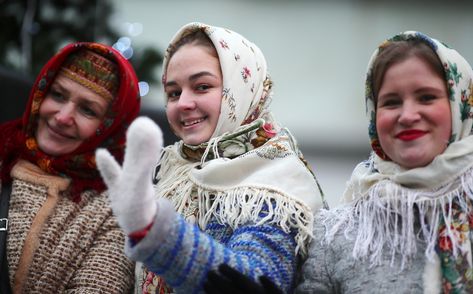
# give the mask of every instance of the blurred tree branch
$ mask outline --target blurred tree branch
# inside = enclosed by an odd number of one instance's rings
[[[78,41],[92,41],[104,43],[111,46],[121,37],[111,22],[111,18],[114,12],[112,3],[108,0],[0,0],[0,65],[12,69],[20,71],[29,76],[35,76],[46,62],[61,48],[68,43]],[[130,61],[133,65],[140,80],[156,85],[158,81],[154,74],[156,67],[162,63],[163,56],[161,52],[152,47],[134,47],[134,53]]]

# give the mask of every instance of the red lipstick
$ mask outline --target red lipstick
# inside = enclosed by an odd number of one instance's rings
[[[406,130],[397,134],[396,137],[397,138],[404,141],[411,141],[423,136],[424,135],[428,132],[420,130],[419,130]]]

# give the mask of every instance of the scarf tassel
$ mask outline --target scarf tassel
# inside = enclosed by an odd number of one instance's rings
[[[271,190],[258,187],[238,187],[228,191],[210,191],[202,188],[198,188],[199,202],[199,226],[204,229],[209,222],[213,217],[220,223],[228,224],[233,229],[248,223],[254,223],[255,226],[266,224],[279,226],[285,233],[289,233],[295,230],[297,233],[295,239],[297,244],[296,249],[296,253],[300,251],[303,255],[307,253],[307,247],[312,236],[313,215],[309,207],[304,204],[293,199]]]
[[[457,256],[461,249],[454,228],[452,209],[453,204],[458,205],[462,211],[469,215],[472,211],[471,201],[473,201],[473,171],[469,170],[457,180],[434,191],[429,191],[409,189],[388,181],[382,181],[373,186],[366,197],[356,196],[357,201],[342,208],[341,212],[335,215],[326,211],[321,213],[320,217],[326,228],[326,242],[330,242],[339,230],[343,230],[346,238],[355,240],[352,254],[355,259],[367,259],[371,266],[380,265],[386,253],[391,255],[391,267],[397,259],[397,253],[401,256],[401,270],[405,266],[418,250],[417,246],[419,237],[427,243],[425,253],[430,262],[436,259],[436,250],[439,234],[438,230],[441,220],[445,225],[445,230],[443,237],[450,239],[453,255]],[[415,230],[416,226],[420,226],[420,230]]]

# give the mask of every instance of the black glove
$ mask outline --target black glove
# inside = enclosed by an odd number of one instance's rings
[[[207,276],[207,280],[204,285],[204,289],[207,294],[216,294],[220,293],[237,294],[248,294],[252,293],[259,294],[281,294],[284,292],[276,286],[270,279],[265,276],[259,276],[259,283],[254,281],[240,272],[225,264],[221,264],[218,269],[218,271],[210,271]]]

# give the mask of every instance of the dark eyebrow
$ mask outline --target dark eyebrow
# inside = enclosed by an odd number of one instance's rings
[[[110,105],[110,102],[106,102],[106,104],[102,104],[99,102],[86,96],[81,95],[79,102],[78,106],[79,105],[85,106],[91,108],[100,118],[104,118]],[[102,100],[105,101],[105,99]]]
[[[194,81],[199,78],[203,76],[210,76],[216,78],[218,77],[208,71],[204,71],[202,72],[201,72],[194,74],[189,77],[189,81]],[[165,87],[174,86],[178,84],[174,81],[167,81],[164,86]]]
[[[382,98],[387,98],[396,97],[399,95],[395,92],[388,92],[386,93],[382,94],[384,95],[378,95],[377,99],[375,100],[378,100]]]
[[[436,93],[439,93],[443,91],[444,90],[437,87],[430,86],[426,86],[416,90],[415,93],[429,92],[432,91]]]
[[[216,78],[218,78],[215,75],[209,72],[205,71],[201,72],[194,74],[189,77],[189,80],[192,81],[197,79],[203,76],[210,76]]]

